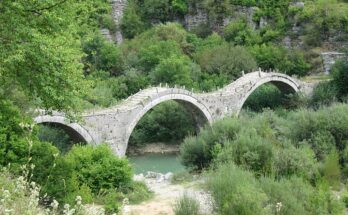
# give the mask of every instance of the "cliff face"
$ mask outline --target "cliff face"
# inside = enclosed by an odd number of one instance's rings
[[[205,28],[209,28],[213,31],[222,33],[224,27],[228,25],[229,23],[241,18],[241,17],[245,18],[249,27],[254,30],[259,30],[264,28],[273,21],[261,16],[256,22],[253,18],[258,9],[257,7],[235,6],[229,10],[228,15],[224,15],[217,20],[212,19],[208,11],[206,11],[199,3],[194,5],[189,5],[188,13],[182,18],[173,20],[179,22],[188,30],[193,30],[201,27]],[[343,35],[338,34],[332,34],[323,43],[321,49],[322,51],[315,54],[321,58],[322,64],[319,68],[319,70],[329,73],[333,64],[334,64],[336,60],[344,58],[344,54],[336,51],[348,43],[345,40],[341,41],[337,39]],[[295,18],[289,16],[289,20],[292,26],[280,42],[281,45],[290,49],[305,49],[304,40],[303,36],[305,31],[306,26],[302,23],[298,22]],[[123,15],[123,12],[127,4],[127,0],[111,0],[112,16],[117,27],[116,32],[112,35],[106,29],[102,29],[102,33],[109,39],[114,41],[119,44],[122,43],[123,39],[122,33],[119,26]],[[304,7],[306,3],[300,2],[294,2],[289,6],[300,8]],[[152,20],[153,24],[159,23],[155,20]]]
[[[112,16],[116,25],[116,29],[117,29],[114,36],[114,41],[118,43],[118,44],[122,43],[123,39],[122,33],[119,26],[123,15],[123,12],[127,4],[127,0],[112,0],[111,2],[112,12]]]

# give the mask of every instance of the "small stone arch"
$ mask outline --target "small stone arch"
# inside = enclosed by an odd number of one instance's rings
[[[267,83],[270,83],[274,85],[282,92],[286,94],[299,92],[300,90],[300,84],[296,81],[290,77],[284,74],[278,74],[273,73],[269,74],[265,73],[268,75],[262,76],[254,82],[249,90],[245,93],[240,96],[241,98],[239,102],[239,105],[237,114],[238,116],[240,112],[246,101],[253,92],[259,87]]]
[[[51,124],[56,125],[66,131],[72,139],[77,142],[81,142],[78,140],[84,140],[82,141],[88,144],[94,144],[95,142],[94,140],[87,130],[83,127],[77,123],[69,123],[69,120],[62,116],[55,116],[46,115],[42,116],[39,116],[34,119],[35,124]]]
[[[150,110],[159,104],[164,102],[166,101],[173,100],[181,104],[190,111],[194,113],[198,118],[196,118],[196,122],[201,126],[202,126],[207,123],[210,125],[212,124],[213,120],[212,116],[208,108],[196,98],[190,94],[187,90],[187,94],[175,93],[169,93],[165,95],[156,98],[145,104],[141,111],[136,114],[136,115],[128,126],[125,139],[126,141],[126,150],[128,147],[128,142],[131,135],[134,129],[142,117]]]

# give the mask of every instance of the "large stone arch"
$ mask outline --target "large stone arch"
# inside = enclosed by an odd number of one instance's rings
[[[163,102],[172,100],[177,102],[181,104],[196,117],[195,119],[199,126],[202,126],[207,123],[212,125],[213,120],[212,116],[208,108],[197,98],[191,93],[187,91],[186,93],[169,93],[153,99],[144,105],[143,107],[136,115],[131,121],[127,128],[125,140],[126,142],[126,150],[128,147],[128,142],[131,135],[134,129],[142,117],[149,111],[156,106]]]
[[[237,114],[238,116],[240,112],[246,101],[253,92],[258,88],[263,85],[267,83],[270,83],[274,85],[282,92],[286,94],[299,92],[300,90],[300,84],[294,79],[284,74],[274,73],[259,73],[258,78],[254,81],[250,81],[251,85],[249,89],[245,92],[242,92],[239,97],[239,105]],[[243,76],[242,78],[239,79],[243,79]]]
[[[35,123],[38,124],[51,124],[61,128],[76,142],[81,142],[78,140],[84,140],[82,141],[88,144],[94,144],[95,142],[93,138],[85,128],[77,123],[69,123],[69,120],[62,116],[57,116],[45,115],[43,116],[39,116],[34,119]]]

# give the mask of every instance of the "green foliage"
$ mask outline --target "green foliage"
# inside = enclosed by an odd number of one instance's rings
[[[182,105],[176,102],[172,101],[168,101],[160,104],[154,108],[143,117],[137,125],[134,130],[130,138],[129,143],[130,144],[140,145],[145,143],[162,142],[171,143],[176,143],[182,140],[187,134],[191,134],[195,133],[196,127],[196,123],[194,119],[188,110]]]
[[[306,27],[305,37],[305,41],[308,46],[319,46],[323,41],[327,41],[331,37],[339,36],[343,34],[343,32],[347,32],[347,13],[348,7],[346,3],[340,2],[336,0],[328,0],[326,1],[322,0],[317,1],[310,1],[306,2],[306,5],[302,11],[300,11],[298,16],[300,20],[305,23]]]
[[[73,169],[76,173],[77,178],[80,184],[87,184],[91,188],[92,192],[97,193],[100,189],[126,188],[130,187],[130,183],[132,178],[132,171],[130,166],[127,160],[115,157],[115,156],[108,146],[104,145],[101,145],[97,147],[89,146],[73,146],[65,158],[66,162],[70,163]]]
[[[323,168],[323,172],[324,178],[331,186],[338,190],[340,187],[340,177],[341,177],[339,161],[339,156],[336,150],[335,149],[326,157],[325,162]]]
[[[136,8],[136,6],[131,0],[127,5],[126,9],[124,10],[124,14],[122,18],[120,26],[122,31],[122,33],[126,38],[131,39],[135,37],[137,35],[144,31],[145,27],[145,22],[144,24],[141,18],[137,13]]]
[[[266,195],[259,187],[257,181],[253,176],[251,172],[244,171],[231,163],[227,163],[218,167],[217,171],[211,171],[208,178],[207,183],[207,187],[211,192],[218,210],[219,214],[243,214],[247,215],[256,214],[266,214],[265,206],[268,200]]]
[[[274,153],[272,149],[272,145],[264,138],[257,134],[256,130],[250,128],[250,130],[242,130],[238,133],[233,141],[229,142],[225,142],[224,144],[227,149],[223,153],[228,154],[224,156],[230,156],[230,160],[225,158],[227,161],[233,161],[237,165],[243,168],[254,172],[257,176],[264,175],[270,175],[273,168]]]
[[[111,214],[112,213],[117,213],[120,211],[121,205],[120,201],[121,199],[121,194],[114,189],[110,189],[112,190],[104,190],[99,192],[97,197],[96,200],[97,203],[104,205],[106,212]]]
[[[176,58],[180,56],[181,55],[181,51],[179,46],[175,41],[171,40],[166,40],[168,41],[160,41],[150,44],[152,45],[141,47],[143,48],[139,50],[139,58],[140,64],[144,69],[147,73],[150,70],[155,68],[160,62],[160,61],[171,57]]]
[[[313,93],[310,100],[310,106],[315,107],[325,106],[329,105],[333,103],[337,100],[337,96],[338,92],[337,93],[337,88],[332,81],[328,81],[330,82],[321,82],[317,85],[314,88]]]
[[[333,82],[334,84],[337,88],[338,93],[338,97],[341,99],[347,96],[348,94],[348,88],[347,84],[348,78],[348,61],[338,61],[340,62],[336,63],[333,69]]]
[[[72,146],[73,142],[67,133],[62,129],[58,127],[49,126],[45,125],[39,125],[38,132],[37,136],[40,141],[53,143],[54,146],[58,148],[61,153],[65,153],[69,151]]]
[[[86,73],[90,73],[94,71],[102,70],[108,72],[111,76],[120,75],[123,69],[123,61],[121,52],[119,48],[112,43],[108,41],[99,34],[96,34],[84,41],[83,46],[83,50],[86,55],[83,59]]]
[[[180,199],[178,199],[174,207],[174,211],[175,215],[198,215],[200,214],[199,209],[199,202],[195,199],[189,196],[185,193]]]
[[[151,199],[154,195],[154,193],[148,189],[148,188],[144,182],[140,182],[134,181],[132,184],[131,188],[128,190],[126,192],[125,196],[129,199],[129,203],[134,204],[138,204],[144,201]]]
[[[1,2],[0,7],[2,12],[0,16],[0,21],[1,25],[0,29],[1,41],[0,45],[1,55],[0,69],[1,79],[0,86],[5,86],[9,83],[19,87],[28,96],[32,99],[38,101],[40,106],[44,108],[52,108],[69,112],[76,107],[75,100],[85,93],[88,85],[83,79],[83,66],[81,62],[82,52],[80,48],[80,34],[96,27],[97,23],[95,17],[91,18],[91,11],[99,11],[105,8],[105,2],[86,1],[70,2],[53,0],[48,2],[34,1],[29,2],[23,0],[14,2],[7,0]],[[13,26],[16,26],[17,31],[13,31]],[[18,15],[13,16],[14,13]]]
[[[228,78],[227,77],[226,83],[236,79],[242,75],[241,71],[250,71],[256,68],[257,66],[255,61],[248,51],[244,48],[240,46],[232,46],[224,44],[223,45],[205,49],[198,53],[196,57],[198,63],[201,67],[203,72],[210,74],[226,74]]]
[[[253,31],[249,26],[246,19],[238,19],[238,20],[230,22],[224,29],[224,36],[226,40],[233,43],[237,45],[252,45],[257,44],[261,42],[261,39],[257,32]]]
[[[200,71],[199,67],[198,67],[191,61],[186,57],[172,56],[171,57],[161,60],[158,65],[150,74],[153,83],[167,83],[172,86],[177,83],[180,86],[185,86],[191,89],[194,85],[193,80],[196,76],[194,75],[199,75]]]
[[[277,180],[270,177],[263,177],[256,179],[252,173],[242,169],[229,162],[219,165],[208,173],[207,186],[213,197],[219,214],[282,214],[286,215],[301,214],[344,214],[344,206],[332,195],[331,191],[322,185],[318,185],[318,187],[313,187],[307,182],[300,178],[292,177],[288,179],[284,178]]]
[[[243,108],[248,109],[259,112],[266,108],[274,109],[280,106],[281,106],[284,101],[284,97],[285,97],[277,87],[271,84],[265,84],[256,89],[248,98],[243,106]]]
[[[258,46],[253,46],[250,50],[256,59],[259,66],[264,69],[269,69],[273,70],[277,69],[280,71],[290,75],[304,76],[308,74],[310,66],[306,61],[303,54],[299,51],[295,50],[290,51],[284,48],[275,46],[271,46],[263,44]]]

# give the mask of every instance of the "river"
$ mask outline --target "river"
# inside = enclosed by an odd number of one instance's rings
[[[166,173],[170,172],[174,173],[182,171],[186,168],[181,164],[177,154],[144,154],[146,155],[129,156],[128,158],[134,169],[136,175],[141,173],[145,174],[148,171],[152,171],[160,173]]]

